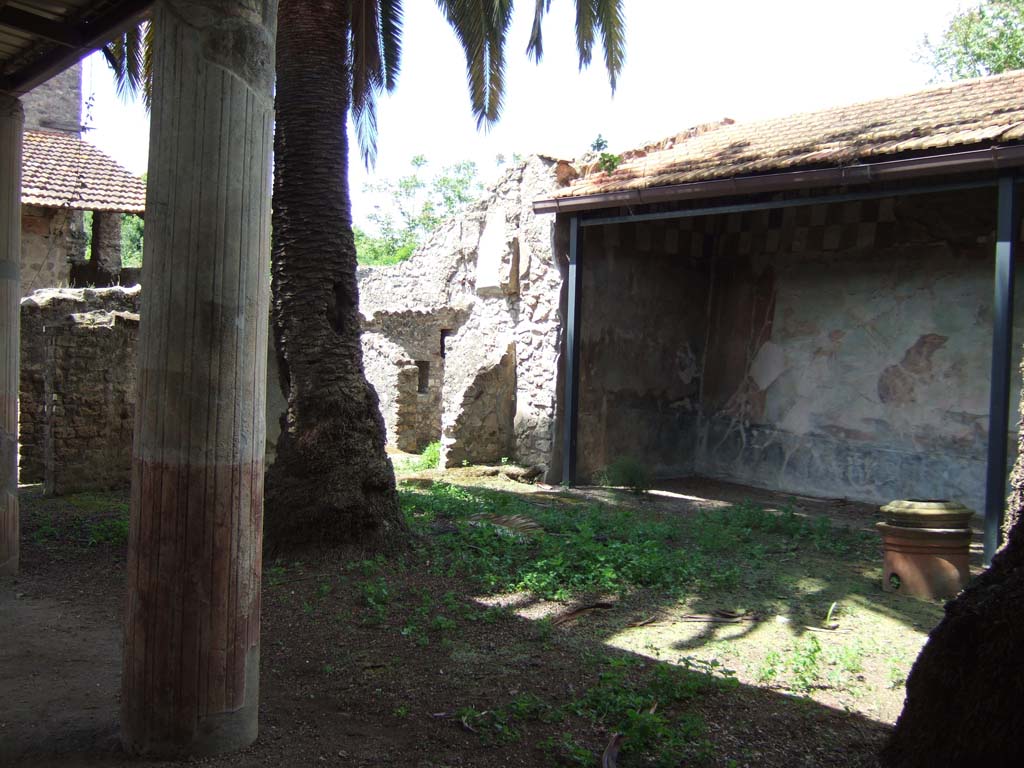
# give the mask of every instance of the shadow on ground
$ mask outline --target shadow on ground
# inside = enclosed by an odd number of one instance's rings
[[[611,735],[613,715],[595,716],[593,707],[624,692],[640,693],[660,665],[647,654],[613,647],[614,637],[678,604],[678,595],[616,600],[612,606],[559,625],[549,617],[568,607],[520,595],[507,610],[487,609],[477,586],[437,571],[430,546],[421,548],[402,563],[317,561],[268,562],[264,576],[260,739],[245,752],[202,761],[210,766],[494,766],[593,765]],[[80,504],[23,493],[23,575],[0,583],[0,611],[5,629],[0,664],[0,765],[67,766],[149,765],[121,754],[116,739],[124,569],[123,541],[96,539],[96,524],[122,513],[124,496],[111,495]],[[669,727],[687,766],[869,766],[889,727],[883,723],[810,700],[745,684],[713,682],[722,676],[712,674],[681,699],[657,701]],[[851,573],[841,588],[826,579],[808,585],[801,602],[786,614],[795,634],[827,601],[859,599],[910,626],[933,619],[935,612],[880,593],[870,573]],[[723,633],[752,631],[740,624],[709,624],[679,643],[671,660],[718,640]],[[780,615],[773,594],[757,597],[748,585],[743,591],[746,612]],[[710,614],[727,606],[730,593],[718,591],[713,599],[694,596],[685,611]],[[528,502],[561,505],[568,515],[582,497],[540,499],[533,489],[522,494]],[[653,764],[638,760],[640,744],[623,744],[622,766]]]

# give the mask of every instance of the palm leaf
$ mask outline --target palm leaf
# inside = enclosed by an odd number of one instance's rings
[[[477,523],[485,523],[495,527],[501,528],[513,533],[527,536],[543,533],[543,527],[533,520],[523,515],[501,515],[489,513],[480,513],[470,517],[470,522]]]
[[[576,29],[577,48],[579,55],[579,66],[581,70],[591,63],[594,40],[594,30],[596,22],[596,5],[599,0],[577,0]]]
[[[621,72],[625,57],[625,22],[622,4],[624,0],[595,0],[596,21],[601,31],[606,68],[608,73],[611,87],[613,94],[616,88],[618,76]]]
[[[466,59],[467,75],[473,112],[477,119],[478,128],[488,126],[496,121],[500,116],[504,93],[505,49],[508,30],[511,22],[512,0],[437,0],[438,5],[463,48]]]
[[[147,109],[151,107],[152,85],[152,54],[153,36],[152,25],[147,21],[143,21],[139,25],[131,27],[116,37],[101,49],[105,59],[113,72],[118,95],[124,98],[140,96]]]
[[[351,5],[349,24],[349,62],[351,97],[351,110],[362,157],[367,168],[374,164],[376,157],[377,121],[376,100],[381,92],[393,90],[397,82],[401,52],[402,15],[401,0],[356,0]]]
[[[550,9],[551,0],[535,0],[535,7],[534,18],[529,41],[527,47],[527,55],[537,63],[541,61],[543,54],[542,27],[543,17]]]
[[[393,91],[397,84],[397,78],[400,67],[401,53],[401,40],[403,21],[403,13],[400,0],[380,0],[380,35],[385,89],[389,92]]]

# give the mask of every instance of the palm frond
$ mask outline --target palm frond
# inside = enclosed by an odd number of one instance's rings
[[[356,0],[351,5],[351,14],[349,20],[349,64],[351,95],[351,111],[362,158],[368,168],[375,163],[377,130],[376,103],[379,93],[394,90],[400,65],[402,22],[401,0]]]
[[[146,20],[123,32],[101,49],[108,64],[113,72],[118,95],[125,99],[140,95],[147,109],[151,106],[152,86],[152,52],[153,38],[152,25]]]
[[[534,19],[527,47],[527,55],[537,63],[541,61],[543,54],[542,25],[544,15],[550,10],[550,6],[551,0],[535,0],[535,6]]]
[[[403,22],[403,13],[400,0],[381,0],[380,15],[380,33],[385,89],[389,92],[395,89],[400,66],[402,46],[401,41]]]
[[[592,59],[592,53],[594,42],[594,30],[596,22],[596,5],[599,0],[576,0],[577,11],[576,18],[576,36],[580,70],[589,65]]]
[[[625,58],[625,21],[623,9],[623,0],[596,0],[596,20],[601,32],[606,68],[608,74],[612,92],[616,89],[618,76],[621,72]]]
[[[470,517],[470,522],[477,524],[484,523],[517,534],[527,536],[538,535],[544,533],[544,528],[534,520],[523,515],[502,515],[490,513],[480,513]]]
[[[487,127],[500,117],[504,94],[505,51],[508,30],[511,22],[512,0],[437,0],[438,5],[464,50],[472,108],[479,127]]]
[[[153,24],[147,21],[144,25],[143,46],[143,58],[142,62],[143,72],[143,92],[142,90],[143,101],[148,111],[151,107],[152,103],[153,89],[154,62],[153,55],[155,43],[154,29]]]

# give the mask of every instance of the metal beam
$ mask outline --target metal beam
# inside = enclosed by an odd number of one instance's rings
[[[579,369],[581,338],[581,325],[580,320],[582,277],[580,261],[582,234],[578,217],[574,216],[570,219],[567,311],[564,375],[563,460],[562,483],[571,486],[576,484],[579,393]]]
[[[990,405],[985,514],[984,555],[985,565],[989,564],[1000,543],[1006,499],[1008,426],[1010,401],[1014,291],[1014,253],[1017,237],[1018,214],[1015,177],[1008,174],[999,178],[998,189],[993,317],[994,321],[990,387]]]
[[[1000,172],[1024,165],[1024,145],[1013,144],[910,158],[878,161],[823,169],[805,169],[624,190],[571,197],[554,198],[534,201],[534,213],[582,214],[594,210],[660,203],[692,201],[778,192],[867,185],[964,174]]]
[[[0,26],[6,26],[61,45],[74,48],[83,45],[83,37],[77,28],[70,24],[48,18],[26,11],[10,7],[0,7]]]
[[[877,190],[841,193],[783,200],[765,201],[727,205],[710,206],[681,210],[649,213],[591,217],[582,219],[581,226],[588,227],[649,221],[684,219],[705,216],[791,208],[875,199],[978,189],[996,186],[997,179],[988,179],[965,182],[914,186],[902,189]]]

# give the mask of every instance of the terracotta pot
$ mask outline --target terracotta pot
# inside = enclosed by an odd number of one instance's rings
[[[971,530],[966,528],[936,528],[908,527],[879,522],[877,527],[882,536],[884,551],[883,574],[883,590],[888,591],[925,599],[941,599],[955,597],[970,578],[969,565]]]
[[[893,525],[915,528],[950,529],[969,528],[974,511],[961,504],[945,500],[895,500],[880,508],[885,517],[885,521]]]

